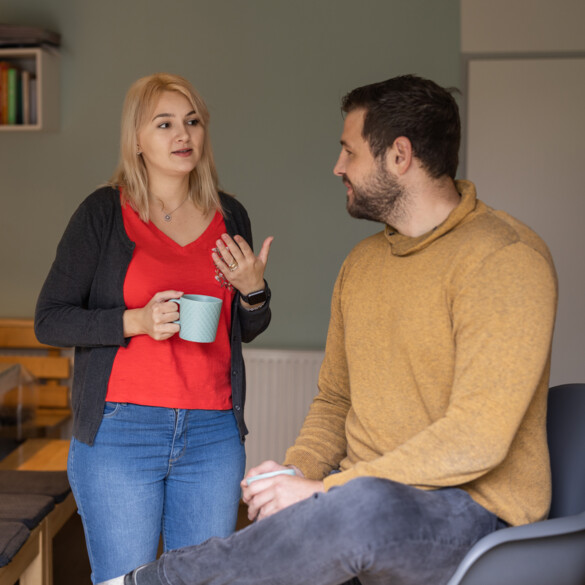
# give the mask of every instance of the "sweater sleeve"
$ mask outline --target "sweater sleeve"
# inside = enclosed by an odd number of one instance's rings
[[[331,309],[331,315],[327,339],[326,351],[319,375],[319,391],[311,406],[295,444],[287,451],[284,464],[297,466],[307,478],[321,480],[338,467],[346,452],[345,422],[350,406],[349,378],[343,338],[343,320],[340,295],[343,279],[344,267],[342,267],[333,291]]]
[[[427,489],[465,484],[489,473],[504,461],[538,389],[548,385],[548,368],[556,307],[556,275],[549,260],[525,244],[517,243],[499,250],[487,258],[454,296],[452,303],[452,321],[455,349],[455,368],[450,399],[445,414],[396,448],[371,460],[358,462],[353,467],[324,479],[327,489],[360,476],[376,476]]]
[[[119,280],[119,274],[115,273],[116,266],[104,267],[102,262],[100,270],[106,270],[99,276],[100,256],[105,256],[104,249],[113,242],[105,242],[107,238],[117,238],[111,222],[105,220],[107,204],[104,193],[96,192],[81,204],[70,220],[57,249],[56,256],[39,296],[35,313],[35,331],[39,341],[52,345],[86,347],[117,346],[127,345],[123,333],[123,314],[126,308],[121,300],[123,291],[112,284]],[[119,265],[119,256],[110,261]]]

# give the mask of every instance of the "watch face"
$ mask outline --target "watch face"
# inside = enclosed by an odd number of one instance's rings
[[[260,291],[252,292],[244,299],[248,304],[253,305],[261,303],[266,301],[267,297],[265,289]]]

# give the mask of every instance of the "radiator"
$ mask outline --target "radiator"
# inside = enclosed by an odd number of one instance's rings
[[[292,445],[297,436],[312,400],[317,392],[317,379],[324,352],[319,350],[310,351],[302,350],[282,350],[249,348],[243,350],[246,367],[246,379],[247,385],[245,417],[249,432],[246,440],[247,470],[267,459],[282,462],[287,448]]]

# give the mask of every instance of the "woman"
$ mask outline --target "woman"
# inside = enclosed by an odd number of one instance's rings
[[[245,463],[243,439],[247,431],[243,419],[245,384],[241,343],[253,340],[270,322],[270,292],[263,277],[272,238],[266,239],[258,256],[253,255],[250,223],[245,209],[232,197],[218,191],[218,183],[208,131],[209,115],[203,100],[184,78],[159,73],[136,81],[126,96],[122,119],[120,162],[108,186],[98,189],[80,205],[65,231],[37,304],[35,324],[38,339],[47,344],[76,347],[72,401],[74,420],[67,472],[84,525],[94,584],[104,582],[155,558],[161,531],[165,550],[196,544],[212,536],[224,536],[234,531]],[[214,343],[193,343],[179,338],[177,298],[186,292],[220,297],[224,302]]]

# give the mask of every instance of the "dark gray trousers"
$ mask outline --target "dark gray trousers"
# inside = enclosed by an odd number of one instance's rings
[[[440,585],[446,583],[466,553],[478,539],[506,525],[494,515],[473,501],[465,491],[453,488],[425,491],[387,480],[374,478],[358,478],[345,485],[314,496],[250,526],[224,539],[213,538],[198,546],[184,548],[166,553],[157,561],[135,571],[123,580],[126,585],[341,585],[357,577],[362,585]]]

